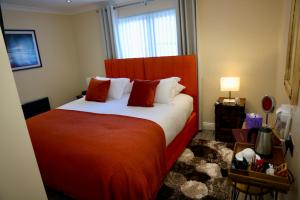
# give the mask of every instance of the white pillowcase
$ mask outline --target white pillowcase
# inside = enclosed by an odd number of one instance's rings
[[[186,88],[185,86],[179,83],[177,83],[174,91],[174,97],[178,95],[179,93],[180,95],[180,92]]]
[[[161,79],[156,89],[156,92],[154,101],[157,103],[164,103],[162,104],[170,103],[173,99],[175,96],[176,90],[176,86],[181,79],[177,77],[170,77],[172,78]]]
[[[134,81],[132,81],[128,83],[125,88],[124,94],[128,94],[131,93]]]
[[[125,91],[126,86],[130,83],[130,80],[127,78],[114,78],[98,77],[97,75],[96,79],[101,80],[111,80],[110,87],[108,93],[108,97],[111,98],[116,99],[120,99],[124,93]],[[88,85],[91,78],[87,78]]]

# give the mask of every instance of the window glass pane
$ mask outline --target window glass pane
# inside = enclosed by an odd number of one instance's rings
[[[154,14],[154,27],[156,56],[179,55],[178,54],[178,48],[176,20],[176,12],[175,10],[172,10],[161,13]]]
[[[118,58],[146,57],[157,56],[178,55],[177,27],[176,18],[176,10],[174,9],[154,12],[142,15],[120,18],[117,21],[116,31],[117,53]]]
[[[147,32],[145,32],[145,29],[147,25],[146,16],[136,16],[134,17],[124,18],[118,20],[118,35],[117,35],[119,42],[119,46],[118,53],[119,57],[125,58],[134,57],[141,57],[145,55],[147,55]]]

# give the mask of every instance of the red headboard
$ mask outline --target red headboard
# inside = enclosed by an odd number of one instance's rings
[[[184,93],[188,94],[194,98],[194,109],[198,114],[198,89],[196,59],[195,55],[190,55],[186,56],[171,56],[165,57],[143,58],[123,59],[119,59],[105,60],[106,76],[111,78],[124,77],[130,78],[131,80],[136,79],[153,80],[165,78],[175,76],[182,78],[181,82],[186,88],[184,91]]]
[[[144,80],[145,79],[144,60],[143,58],[131,58],[129,59],[117,59],[105,60],[105,62],[106,76],[112,78],[120,78],[118,77],[130,78],[131,80],[138,79]]]

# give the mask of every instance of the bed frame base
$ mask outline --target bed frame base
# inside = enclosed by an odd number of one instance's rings
[[[178,134],[174,140],[167,146],[166,151],[166,173],[168,173],[169,172],[173,165],[189,143],[190,141],[198,131],[197,129],[197,125],[198,121],[197,120],[197,116],[195,112],[194,111],[191,115],[182,131]]]

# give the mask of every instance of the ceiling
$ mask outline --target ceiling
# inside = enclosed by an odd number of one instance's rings
[[[15,9],[32,11],[36,11],[53,13],[70,14],[74,14],[90,10],[96,9],[108,2],[108,0],[72,0],[72,2],[67,4],[66,0],[0,0],[1,4],[4,9]]]

